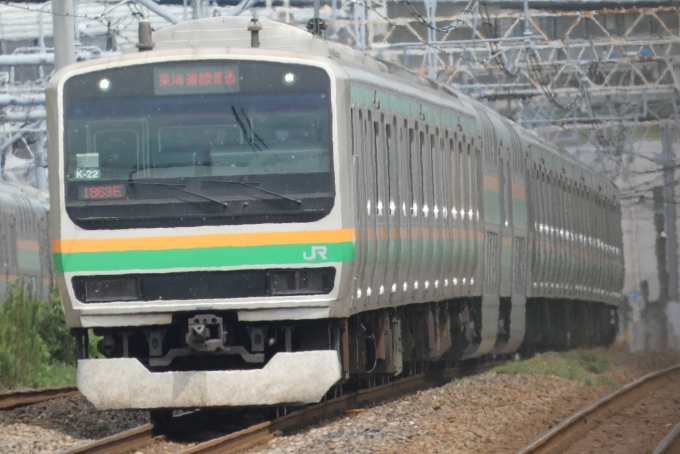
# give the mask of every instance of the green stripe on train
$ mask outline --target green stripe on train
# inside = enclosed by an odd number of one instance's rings
[[[146,250],[73,253],[53,253],[56,272],[111,271],[182,268],[204,268],[229,266],[262,265],[316,264],[330,262],[346,262],[354,260],[354,246],[352,242],[341,243],[276,245],[261,246],[158,250]]]

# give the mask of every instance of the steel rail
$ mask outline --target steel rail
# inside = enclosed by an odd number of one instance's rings
[[[669,433],[658,445],[652,454],[675,454],[680,452],[680,423],[678,423]]]
[[[60,451],[59,454],[85,454],[124,453],[143,448],[154,443],[156,437],[165,433],[169,433],[189,427],[193,424],[203,420],[205,415],[199,411],[195,411],[173,417],[171,421],[161,429],[153,424],[146,424],[142,426],[122,432],[97,440]]]
[[[75,396],[80,394],[76,386],[65,386],[64,387],[46,388],[33,390],[15,391],[0,393],[0,410],[7,410],[59,398]]]
[[[642,397],[651,390],[664,386],[674,378],[680,379],[680,364],[648,374],[639,379],[624,386],[582,409],[565,419],[553,428],[541,435],[526,446],[517,452],[517,454],[556,453],[564,452],[571,444],[579,439],[586,433],[597,427],[609,416]]]
[[[279,431],[283,432],[299,428],[321,419],[359,407],[370,402],[384,400],[405,393],[440,385],[450,381],[455,378],[481,373],[504,363],[506,361],[498,361],[475,366],[465,366],[457,368],[420,374],[397,380],[387,384],[361,390],[306,407],[282,417],[269,421],[202,443],[181,451],[176,454],[198,454],[231,453],[245,449],[269,440],[274,437],[274,433]]]
[[[89,443],[81,445],[65,450],[59,452],[59,454],[79,454],[120,453],[142,448],[151,444],[155,440],[154,427],[151,423],[137,428],[126,431]]]

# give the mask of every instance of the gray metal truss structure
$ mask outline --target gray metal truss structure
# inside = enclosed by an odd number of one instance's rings
[[[445,84],[451,85],[488,104],[515,121],[553,142],[574,150],[597,154],[594,164],[598,171],[616,178],[632,157],[640,154],[637,144],[649,134],[658,135],[658,126],[677,123],[680,100],[680,74],[678,70],[678,58],[680,54],[679,9],[664,2],[651,3],[644,7],[634,7],[624,1],[618,9],[604,9],[601,2],[574,1],[546,2],[537,9],[529,8],[530,2],[450,2],[431,0],[408,4],[396,1],[356,0],[337,10],[333,35],[376,57],[402,65]]]

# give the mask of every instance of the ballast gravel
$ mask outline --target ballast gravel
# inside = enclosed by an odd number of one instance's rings
[[[611,388],[604,386],[592,386],[558,377],[546,376],[497,374],[493,372],[452,382],[441,387],[422,391],[371,407],[353,416],[345,416],[322,422],[298,433],[275,438],[248,451],[247,454],[320,453],[429,453],[513,453],[566,417],[593,401],[611,392]],[[680,362],[680,354],[676,352],[619,354],[619,362],[606,375],[622,385],[651,372]]]
[[[7,411],[0,411],[0,453],[53,453],[140,426],[149,422],[148,412],[132,411],[99,411],[82,396],[57,399]]]

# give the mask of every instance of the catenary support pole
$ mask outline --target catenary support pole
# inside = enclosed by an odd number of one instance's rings
[[[73,0],[52,0],[55,59],[55,70],[76,62],[74,27],[75,27],[74,14],[74,4]]]
[[[645,311],[647,325],[654,322],[658,323],[657,327],[662,349],[666,347],[668,339],[666,309],[669,299],[669,281],[667,253],[667,235],[665,231],[666,226],[664,205],[665,205],[663,186],[658,186],[653,189],[654,215],[654,224],[656,232],[655,250],[656,254],[659,283],[658,307],[653,307],[647,306]],[[653,339],[647,339],[645,343],[645,348],[650,349],[660,347],[649,343]]]
[[[677,227],[676,229],[677,216],[675,202],[675,181],[674,183],[675,157],[672,148],[673,129],[667,125],[662,128],[662,142],[663,152],[665,156],[664,163],[664,189],[666,230],[667,240],[667,266],[669,277],[669,286],[668,291],[669,303],[673,303],[678,302],[678,268],[677,245]]]

